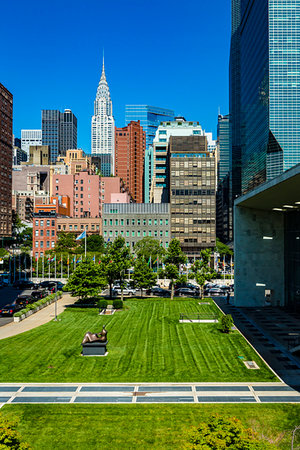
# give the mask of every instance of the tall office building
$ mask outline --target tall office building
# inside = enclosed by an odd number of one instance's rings
[[[21,131],[21,149],[27,153],[27,159],[29,159],[29,147],[31,146],[42,145],[42,130],[40,129],[24,129],[22,130]]]
[[[110,155],[110,171],[109,175],[115,173],[115,150],[114,146],[115,142],[115,125],[112,108],[112,102],[109,87],[106,79],[104,61],[103,57],[103,64],[101,78],[97,89],[96,98],[94,102],[94,115],[92,116],[91,131],[91,153],[99,155]]]
[[[66,109],[62,114],[59,110],[42,110],[42,145],[49,145],[50,149],[50,159],[53,164],[59,155],[64,156],[66,155],[66,150],[71,149],[77,149],[77,119],[70,109]]]
[[[150,148],[154,140],[156,131],[161,122],[166,121],[174,121],[174,111],[168,109],[150,106],[148,105],[126,105],[125,110],[125,122],[126,124],[132,121],[140,121],[142,127],[146,134],[146,153],[151,159]],[[150,200],[149,196],[151,187],[151,181],[152,181],[149,177],[149,167],[145,167],[144,186],[145,197],[144,200],[147,204]]]
[[[171,223],[171,234],[173,238],[179,239],[183,250],[190,258],[199,257],[201,249],[209,247],[214,247],[216,243],[216,181],[215,154],[207,150],[207,138],[203,135],[191,135],[189,136],[171,136],[169,144],[170,160],[170,201]]]
[[[129,190],[131,196],[134,202],[139,203],[143,203],[143,197],[144,161],[146,141],[145,133],[138,120],[137,122],[132,121],[125,127],[115,129],[115,168],[116,176],[118,176],[124,181],[125,185]]]
[[[230,137],[230,128],[229,115],[223,115],[218,114],[217,137],[218,159],[218,181],[219,181],[225,178],[229,171]]]
[[[13,120],[13,96],[0,82],[0,111],[1,115],[0,128],[0,156],[1,166],[0,189],[0,237],[10,236],[12,229],[12,156],[13,132],[12,128]]]
[[[238,119],[233,124],[232,136],[236,132],[241,132],[241,188],[244,193],[265,181],[272,178],[300,162],[300,108],[299,97],[300,75],[299,69],[300,61],[299,47],[300,43],[300,2],[293,0],[250,0],[241,2],[234,0],[232,5],[233,9],[233,15],[236,20],[233,31],[236,35],[236,40],[232,39],[232,43],[236,42],[239,56],[238,60],[231,59],[231,73],[236,74],[238,82],[234,86],[234,79],[231,77],[231,91],[236,97],[236,105],[240,106],[240,111],[233,111]]]

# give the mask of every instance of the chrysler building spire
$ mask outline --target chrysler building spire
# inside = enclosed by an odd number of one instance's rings
[[[94,103],[94,114],[92,118],[92,128],[91,132],[92,136],[92,144],[91,153],[101,155],[111,155],[102,158],[105,159],[106,175],[114,174],[114,119],[112,113],[112,104],[109,87],[106,78],[104,60],[104,53],[103,56],[103,61],[101,77],[98,86],[96,96]],[[107,167],[107,159],[110,159],[110,171]],[[103,169],[102,171],[104,176]]]

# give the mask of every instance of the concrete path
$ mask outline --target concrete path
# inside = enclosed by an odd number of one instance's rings
[[[255,383],[127,383],[123,384],[109,383],[102,384],[96,383],[43,383],[39,384],[29,383],[0,383],[0,407],[5,404],[28,403],[89,403],[165,403],[300,403],[300,393],[284,383],[260,383]]]
[[[0,340],[9,337],[25,332],[44,324],[54,319],[55,315],[55,302],[50,305],[46,307],[39,311],[20,322],[12,322],[0,327]],[[71,297],[70,294],[64,294],[62,298],[57,301],[57,315],[63,312],[66,305],[73,304],[76,300],[76,298]]]

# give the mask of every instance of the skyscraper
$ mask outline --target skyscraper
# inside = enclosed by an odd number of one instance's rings
[[[300,75],[299,69],[300,61],[300,1],[295,0],[232,0],[233,25],[232,30],[230,70],[232,135],[232,159],[234,164],[238,164],[238,157],[235,153],[239,134],[241,146],[241,191],[246,192],[268,179],[270,179],[300,162],[300,106],[299,97]]]
[[[1,113],[0,130],[0,154],[1,166],[0,189],[0,237],[9,236],[11,235],[12,227],[12,153],[13,133],[12,129],[13,119],[13,96],[0,82],[0,109]]]
[[[25,151],[27,154],[27,159],[29,159],[29,147],[31,146],[42,145],[42,130],[38,129],[22,129],[21,132],[21,149]]]
[[[115,162],[116,176],[119,176],[124,182],[129,191],[132,198],[136,203],[142,203],[144,198],[143,194],[144,162],[146,139],[145,133],[138,120],[137,122],[132,121],[126,127],[120,128],[116,128],[115,135]]]
[[[42,145],[49,145],[50,149],[50,158],[51,162],[56,162],[56,160],[59,155],[64,156],[66,155],[66,150],[71,149],[77,149],[77,119],[70,109],[66,109],[62,114],[59,110],[42,110]]]
[[[91,153],[95,155],[111,155],[111,164],[110,173],[115,174],[115,150],[114,146],[115,140],[115,126],[112,109],[112,104],[109,87],[106,79],[104,61],[104,56],[103,58],[103,64],[101,78],[97,89],[96,98],[94,102],[94,115],[92,116],[91,131]]]
[[[126,105],[125,110],[125,122],[126,124],[132,121],[140,121],[142,127],[146,134],[146,154],[149,159],[153,159],[153,154],[151,154],[151,148],[155,135],[157,129],[161,122],[166,121],[174,121],[174,111],[168,109],[150,106],[148,105]],[[149,176],[149,164],[145,168],[147,172],[145,173],[144,180],[145,203],[149,203],[149,198],[151,186],[151,179]]]
[[[218,117],[217,133],[218,159],[218,181],[222,180],[228,174],[229,170],[229,154],[230,148],[229,150],[230,140],[230,128],[229,115],[223,115],[225,116],[219,114]]]

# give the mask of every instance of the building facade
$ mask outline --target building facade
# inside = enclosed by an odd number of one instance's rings
[[[59,110],[42,110],[42,145],[49,145],[50,149],[50,162],[55,163],[59,155],[65,156],[67,149],[77,148],[77,119],[70,109],[66,109],[62,114]]]
[[[218,182],[222,180],[226,177],[229,172],[229,167],[230,145],[230,126],[229,115],[222,115],[218,114],[217,136],[217,140],[218,162],[218,168],[217,172],[218,178]]]
[[[146,141],[145,133],[138,120],[137,122],[132,121],[125,127],[115,129],[115,170],[116,176],[120,177],[129,191],[133,201],[137,203],[143,203],[144,181],[144,161]]]
[[[42,145],[42,130],[40,129],[24,129],[22,130],[21,131],[21,149],[27,153],[27,159],[29,159],[29,147],[31,146]]]
[[[234,138],[236,132],[240,132],[241,152],[241,191],[245,193],[267,180],[290,168],[300,162],[300,105],[298,101],[299,96],[300,78],[298,69],[300,62],[299,46],[300,42],[300,2],[291,0],[249,0],[244,2],[233,0],[233,12],[236,20],[233,29],[237,51],[238,58],[232,59],[232,73],[236,75],[236,79],[232,78],[231,83],[236,82],[233,90],[236,97],[235,120],[232,132]]]
[[[13,96],[0,82],[0,113],[1,117],[0,124],[0,158],[1,164],[0,191],[0,237],[10,236],[12,231],[12,178],[13,132],[12,128],[13,120]]]
[[[26,162],[27,160],[28,154],[19,147],[18,146],[14,146],[13,149],[13,157],[12,164],[15,165],[19,165],[23,162]]]
[[[50,163],[50,146],[48,145],[43,145],[35,146],[37,145],[33,146],[29,146],[29,158],[28,165],[49,165]]]
[[[105,241],[113,241],[116,237],[120,236],[124,237],[127,246],[133,249],[136,243],[141,239],[148,236],[153,237],[158,240],[163,248],[167,248],[171,239],[170,226],[170,209],[169,204],[149,204],[138,203],[124,204],[114,203],[103,205],[102,230]]]
[[[94,102],[94,115],[92,116],[91,131],[91,151],[92,155],[110,155],[110,165],[109,170],[105,170],[108,176],[115,173],[115,151],[114,147],[115,139],[115,126],[112,108],[112,104],[109,87],[106,79],[104,61],[103,57],[103,66],[100,81],[97,89],[96,98]]]
[[[170,198],[171,230],[172,238],[178,238],[182,248],[189,258],[199,257],[202,249],[215,246],[216,242],[216,159],[215,154],[207,150],[207,140],[206,136],[193,136],[171,136],[169,144],[170,160]]]

